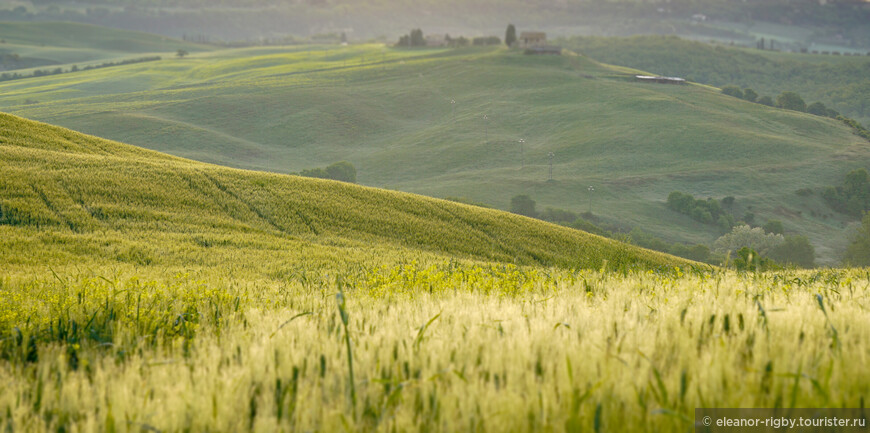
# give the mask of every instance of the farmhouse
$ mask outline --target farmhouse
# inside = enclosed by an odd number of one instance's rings
[[[522,32],[518,38],[517,43],[522,47],[531,47],[536,46],[545,45],[547,41],[546,32]]]
[[[682,78],[676,77],[653,76],[635,75],[635,81],[642,82],[649,82],[663,84],[687,84],[686,80]]]

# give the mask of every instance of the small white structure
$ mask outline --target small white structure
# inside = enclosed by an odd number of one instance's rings
[[[687,84],[686,80],[682,78],[676,77],[652,76],[636,75],[635,80],[639,82],[648,82],[664,84]]]

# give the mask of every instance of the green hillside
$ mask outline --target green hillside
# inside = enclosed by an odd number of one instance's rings
[[[573,38],[565,41],[567,46],[603,62],[642,69],[665,75],[680,76],[701,83],[717,86],[734,85],[751,88],[760,94],[774,97],[784,91],[796,91],[809,103],[818,101],[866,124],[870,124],[870,105],[866,102],[870,96],[870,58],[864,50],[848,56],[836,48],[811,48],[819,53],[792,53],[712,45],[684,40],[676,37],[645,36],[626,38]]]
[[[672,86],[636,83],[627,78],[629,71],[603,65],[582,56],[538,57],[498,48],[447,50],[405,50],[366,45],[347,47],[306,46],[225,50],[155,62],[0,83],[0,110],[196,160],[238,167],[288,173],[347,160],[356,166],[360,183],[437,197],[459,196],[507,209],[513,196],[527,193],[542,207],[553,206],[579,212],[589,210],[608,221],[628,227],[637,227],[672,241],[710,243],[722,234],[715,226],[701,224],[667,209],[664,200],[674,189],[702,197],[735,196],[734,215],[755,214],[757,223],[771,218],[784,221],[786,231],[810,236],[822,264],[836,262],[847,241],[849,218],[831,212],[818,197],[795,196],[796,189],[838,184],[848,170],[867,165],[870,155],[866,142],[838,121],[746,103],[700,85]],[[553,152],[553,181],[548,181],[548,153]],[[594,198],[586,189],[595,186]]]
[[[686,262],[581,232],[506,213],[406,194],[329,181],[237,170],[194,162],[88,136],[4,114],[0,119],[0,239],[0,256],[6,265],[68,264],[117,262],[138,265],[179,267],[230,262],[238,256],[262,256],[264,265],[290,267],[302,264],[364,262],[380,263],[377,256],[420,255],[531,265],[570,267],[630,266],[649,267]]]
[[[104,60],[128,57],[149,53],[175,53],[179,48],[190,52],[203,51],[206,47],[167,37],[145,33],[113,29],[94,25],[64,22],[1,22],[0,27],[0,56],[17,56],[16,62],[6,61],[2,66],[4,70],[32,68],[50,65],[76,64],[80,66],[99,63]]]

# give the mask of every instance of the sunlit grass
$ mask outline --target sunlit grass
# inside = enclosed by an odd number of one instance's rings
[[[748,103],[703,86],[661,86],[631,82],[626,75],[637,71],[611,67],[571,53],[560,57],[527,56],[504,48],[410,49],[365,44],[348,46],[309,45],[212,50],[180,58],[168,56],[161,61],[0,83],[0,109],[189,158],[237,167],[288,173],[345,160],[354,164],[363,184],[439,197],[462,196],[506,210],[513,195],[528,194],[543,208],[551,206],[579,212],[588,210],[587,186],[596,185],[595,214],[626,227],[638,227],[670,241],[711,243],[721,232],[677,215],[668,215],[662,201],[676,189],[706,197],[736,196],[736,217],[752,211],[759,220],[781,219],[788,229],[810,237],[823,264],[835,263],[847,240],[846,217],[830,214],[823,202],[794,196],[795,189],[836,184],[847,171],[870,159],[862,139],[835,120]],[[554,152],[554,182],[547,182],[547,153]],[[527,140],[521,156],[519,139]]]
[[[586,430],[683,431],[692,427],[693,407],[857,407],[868,390],[868,375],[857,366],[866,364],[870,329],[866,307],[868,279],[863,273],[836,271],[769,274],[633,272],[627,274],[471,266],[436,263],[379,268],[342,275],[355,378],[351,383],[347,360],[347,343],[335,297],[340,289],[333,277],[317,273],[318,281],[299,277],[240,287],[237,282],[210,282],[183,275],[141,277],[124,274],[113,278],[63,277],[5,280],[2,289],[20,296],[67,300],[40,312],[54,324],[50,331],[6,331],[0,374],[7,386],[0,398],[6,424],[25,430],[76,429],[258,431],[268,430],[363,431],[566,431]],[[55,317],[76,321],[80,335],[69,334],[71,324]]]

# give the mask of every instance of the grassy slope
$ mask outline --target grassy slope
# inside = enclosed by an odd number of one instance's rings
[[[183,49],[192,52],[205,50],[204,46],[194,44],[171,38],[145,33],[113,29],[85,24],[62,22],[2,22],[0,26],[0,40],[4,41],[0,46],[0,53],[13,53],[43,64],[72,64],[77,62],[80,66],[121,57],[133,57],[137,54],[154,53],[168,53]]]
[[[712,242],[720,233],[664,208],[664,198],[675,189],[706,197],[737,196],[736,215],[754,211],[758,220],[782,219],[787,229],[809,235],[823,263],[832,263],[846,242],[845,219],[831,214],[817,198],[803,199],[793,195],[797,188],[835,184],[847,170],[870,162],[866,143],[836,121],[746,103],[701,86],[667,86],[633,83],[620,78],[622,71],[579,57],[532,57],[497,49],[401,51],[372,45],[343,48],[305,47],[228,50],[179,59],[0,84],[0,108],[24,116],[182,156],[237,167],[290,172],[347,159],[357,166],[361,183],[435,196],[464,196],[506,209],[513,195],[528,193],[540,204],[584,212],[590,207],[589,184],[597,188],[591,206],[596,214],[678,241]],[[554,182],[547,182],[547,154],[555,151]],[[519,138],[525,138],[525,168],[521,168]],[[482,114],[489,114],[487,144]],[[451,99],[457,100],[455,122],[451,112]],[[39,100],[38,104],[22,105],[26,99]]]
[[[870,77],[867,73],[870,57],[862,54],[853,56],[790,53],[721,46],[683,40],[675,37],[633,37],[629,38],[575,38],[565,42],[568,46],[604,62],[643,69],[666,75],[682,76],[694,81],[720,86],[731,84],[754,89],[760,94],[774,97],[784,91],[795,91],[802,95],[808,104],[820,101],[850,117],[856,118],[866,124],[870,123],[870,106],[866,102],[870,94]]]
[[[305,262],[345,261],[401,251],[421,251],[435,256],[567,267],[600,267],[606,259],[612,265],[656,266],[686,262],[577,231],[502,212],[400,193],[328,181],[238,170],[194,162],[3,114],[0,118],[0,194],[2,261],[8,264],[32,265],[41,263],[53,266],[106,260],[156,266],[184,266],[186,262],[202,265],[234,254],[248,257],[261,253],[266,261],[288,265]]]

